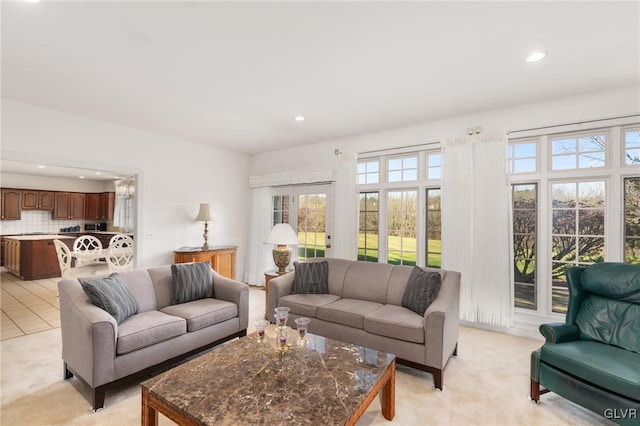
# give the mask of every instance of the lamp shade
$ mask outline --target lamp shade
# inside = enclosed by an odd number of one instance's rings
[[[200,204],[200,208],[198,214],[194,220],[195,221],[212,221],[213,217],[211,213],[211,206],[210,204],[202,203],[204,204]]]
[[[298,245],[299,243],[298,237],[293,229],[289,224],[285,223],[281,223],[274,226],[267,237],[264,242],[265,244],[282,245]]]

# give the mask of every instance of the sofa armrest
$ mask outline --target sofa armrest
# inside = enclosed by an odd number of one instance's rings
[[[291,293],[293,282],[294,282],[295,272],[293,271],[272,279],[268,282],[268,306],[267,308],[268,320],[273,321],[273,316],[274,310],[277,306],[278,299]]]
[[[92,304],[82,289],[80,282],[76,279],[69,279],[58,282],[62,343],[62,358],[69,368],[79,375],[92,387],[96,387],[114,380],[114,375],[118,326],[115,318],[105,311]]]
[[[545,338],[547,344],[551,344],[567,342],[579,340],[579,328],[575,324],[557,323],[551,323],[547,324],[542,324],[538,327],[540,332]]]
[[[425,364],[439,369],[444,368],[450,356],[456,348],[458,340],[459,310],[460,287],[461,273],[454,271],[447,271],[442,282],[441,288],[438,296],[425,312],[424,317],[425,341],[426,351]]]
[[[213,280],[214,294],[216,299],[224,300],[236,304],[238,307],[238,314],[240,321],[240,329],[247,329],[248,325],[249,307],[249,286],[242,282],[227,278],[214,271],[213,272]]]

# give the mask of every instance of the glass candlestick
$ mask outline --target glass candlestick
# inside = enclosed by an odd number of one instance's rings
[[[304,340],[307,332],[309,323],[310,323],[310,319],[308,318],[303,317],[295,320],[297,330],[301,340]]]
[[[260,342],[263,342],[265,337],[266,331],[267,326],[271,323],[270,322],[266,320],[260,320],[255,322],[256,332]]]
[[[290,309],[287,307],[276,307],[275,310],[275,315],[276,325],[280,327],[282,327],[286,326]]]

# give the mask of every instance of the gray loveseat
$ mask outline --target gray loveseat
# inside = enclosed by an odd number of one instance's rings
[[[459,311],[460,272],[426,268],[422,269],[441,273],[442,283],[438,296],[422,316],[402,306],[403,294],[413,267],[334,259],[310,259],[309,262],[328,261],[328,294],[290,294],[295,279],[293,271],[269,281],[268,313],[272,321],[276,305],[290,307],[289,326],[298,317],[313,318],[308,329],[312,333],[394,354],[398,363],[432,373],[436,389],[442,389],[442,371],[450,357],[457,354]]]
[[[64,364],[64,378],[69,379],[75,376],[92,388],[92,403],[94,410],[104,407],[105,391],[123,382],[148,373],[150,369],[170,364],[228,340],[246,335],[248,320],[249,289],[247,285],[224,277],[213,271],[213,286],[215,298],[206,298],[171,306],[174,294],[171,267],[167,265],[148,269],[119,272],[120,277],[138,303],[138,313],[118,324],[112,315],[91,303],[77,279],[65,279],[58,283],[61,320],[62,344],[62,357]]]

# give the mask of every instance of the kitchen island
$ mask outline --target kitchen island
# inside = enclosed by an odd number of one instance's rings
[[[70,247],[72,247],[75,238],[71,236],[54,234],[52,235],[35,235],[7,236],[3,237],[6,242],[5,262],[5,266],[9,272],[24,280],[32,280],[57,277],[61,277],[61,273],[53,240],[58,239],[62,241]]]

